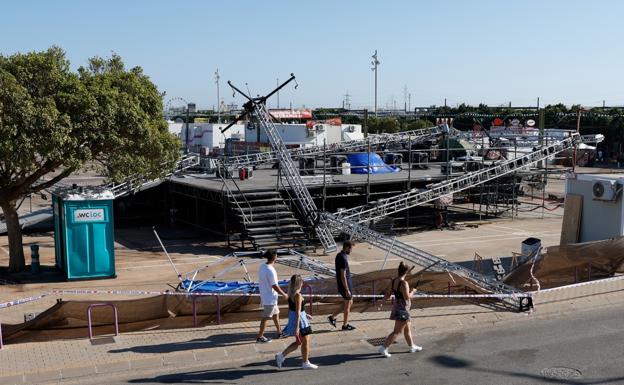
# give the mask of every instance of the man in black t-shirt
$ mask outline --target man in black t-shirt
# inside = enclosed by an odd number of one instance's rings
[[[353,302],[352,295],[353,291],[353,287],[348,260],[348,256],[352,250],[353,246],[352,242],[347,241],[343,243],[342,251],[338,253],[335,259],[335,266],[338,291],[344,300],[344,305],[343,310],[328,316],[328,321],[332,326],[336,327],[336,317],[342,312],[344,315],[342,330],[352,330],[356,328],[348,323],[348,318],[351,306]]]

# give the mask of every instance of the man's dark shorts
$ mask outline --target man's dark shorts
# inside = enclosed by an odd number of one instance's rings
[[[344,288],[340,287],[338,287],[338,291],[341,296],[342,296],[344,300],[351,300],[352,298],[351,296],[347,296],[346,290]],[[353,292],[353,291],[351,287],[349,290],[349,291],[352,296]]]

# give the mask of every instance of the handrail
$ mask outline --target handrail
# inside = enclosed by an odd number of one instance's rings
[[[235,179],[235,178],[232,177],[230,178],[236,187],[238,191],[242,196],[250,210],[251,223],[252,221],[253,223],[253,211],[251,206],[244,193],[243,193]]]
[[[4,348],[3,347],[3,343],[2,332],[1,321],[0,324],[0,349]]]
[[[221,179],[222,179],[223,185],[227,190],[228,192],[228,196],[232,197],[236,205],[243,216],[243,220],[245,224],[253,222],[253,211],[250,205],[245,196],[235,182],[233,183],[237,186],[238,190],[244,198],[250,210],[249,215],[250,213],[251,220],[247,218],[247,216],[240,205],[238,201],[232,192],[227,183],[227,180],[222,176],[224,175],[219,174]],[[231,177],[232,181],[235,181],[232,179]]]
[[[116,307],[113,303],[109,302],[99,303],[92,304],[87,307],[88,327],[88,331],[89,339],[92,340],[93,338],[91,311],[94,307],[112,307],[114,316],[115,336],[119,336],[118,315],[118,311]]]

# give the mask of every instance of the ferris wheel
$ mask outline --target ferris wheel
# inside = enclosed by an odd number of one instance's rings
[[[189,104],[184,98],[180,97],[173,97],[168,100],[165,104],[164,112],[165,118],[169,120],[173,116],[181,112],[185,111]]]

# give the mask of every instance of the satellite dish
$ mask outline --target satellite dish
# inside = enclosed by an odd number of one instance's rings
[[[526,121],[526,125],[530,127],[533,127],[535,125],[535,121],[532,119],[530,119]]]
[[[592,187],[594,197],[599,198],[603,196],[605,191],[604,186],[603,184],[599,182],[595,182]]]

